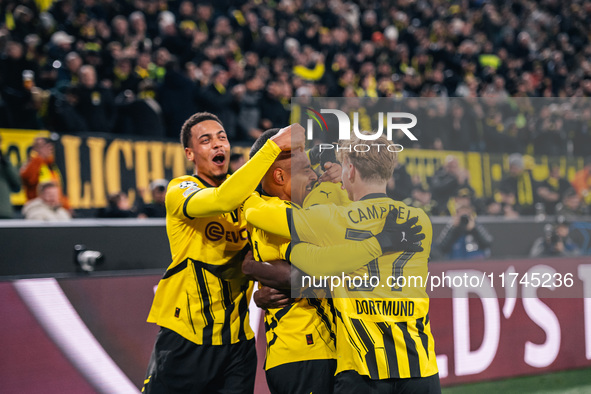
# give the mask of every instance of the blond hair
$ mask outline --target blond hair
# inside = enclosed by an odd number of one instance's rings
[[[337,158],[342,164],[346,159],[350,161],[359,173],[362,179],[366,181],[386,181],[391,178],[397,163],[397,153],[387,148],[393,144],[386,137],[382,136],[375,140],[364,140],[354,135],[351,140],[345,140],[337,147]],[[363,145],[362,149],[357,147]]]

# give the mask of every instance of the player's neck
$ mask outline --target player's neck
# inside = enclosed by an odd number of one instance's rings
[[[386,183],[380,184],[365,182],[359,180],[353,187],[352,193],[353,201],[358,201],[367,195],[374,194],[386,194]]]
[[[277,197],[282,200],[289,201],[291,200],[291,196],[285,192],[284,188],[282,186],[278,185],[273,185],[272,183],[266,182],[263,179],[262,185],[262,189],[264,193],[268,195],[273,197]]]
[[[224,181],[226,179],[226,175],[223,176],[223,178],[214,177],[204,173],[200,173],[197,168],[198,167],[195,167],[194,172],[201,180],[206,182],[208,184],[215,187],[219,187]]]

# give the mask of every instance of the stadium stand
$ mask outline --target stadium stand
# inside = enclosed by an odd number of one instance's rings
[[[544,1],[534,6],[526,0],[510,1],[431,2],[399,1],[392,7],[388,1],[333,1],[329,3],[286,0],[278,2],[236,1],[201,2],[153,0],[125,1],[10,1],[0,6],[0,86],[2,97],[0,123],[13,128],[44,128],[56,131],[74,132],[91,130],[121,133],[156,134],[176,138],[180,122],[198,109],[218,112],[233,140],[250,140],[262,130],[286,123],[291,96],[424,97],[569,97],[591,95],[591,68],[587,56],[591,53],[586,26],[589,10],[577,3]],[[497,112],[460,114],[461,109],[454,108],[455,114],[479,123],[479,134],[430,136],[421,140],[420,148],[504,152],[508,144],[519,153],[590,155],[591,137],[584,126],[591,120],[591,111],[571,108],[560,122],[551,117],[561,108],[546,109],[541,119],[551,118],[538,128],[509,128],[507,115]],[[163,127],[137,127],[134,123],[156,118]],[[246,116],[249,122],[236,122]]]

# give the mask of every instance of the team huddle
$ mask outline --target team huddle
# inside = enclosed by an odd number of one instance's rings
[[[228,172],[230,146],[222,124],[214,114],[197,113],[182,126],[181,139],[188,160],[195,164],[194,175],[172,179],[166,194],[166,226],[173,260],[159,283],[148,320],[160,326],[142,392],[149,393],[253,393],[257,365],[254,334],[249,325],[248,307],[256,280],[260,286],[253,299],[265,312],[267,350],[264,369],[271,393],[440,393],[440,386],[428,312],[429,301],[424,289],[376,286],[325,288],[299,286],[302,276],[336,275],[385,277],[407,275],[426,276],[432,237],[431,223],[425,212],[386,197],[386,184],[396,166],[396,155],[386,150],[359,152],[352,148],[354,140],[342,143],[336,159],[320,160],[305,150],[304,129],[298,124],[265,132],[253,145],[248,162],[230,176]]]

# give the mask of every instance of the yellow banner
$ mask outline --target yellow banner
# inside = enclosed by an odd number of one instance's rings
[[[193,172],[192,164],[187,161],[180,143],[163,141],[123,138],[119,136],[106,134],[83,136],[61,135],[56,142],[56,157],[64,183],[64,190],[73,209],[87,209],[105,207],[109,194],[125,191],[133,201],[138,190],[148,190],[150,181],[163,178],[170,179]],[[399,155],[399,160],[406,165],[407,170],[411,176],[419,178],[424,185],[428,187],[428,181],[443,164],[447,156],[452,155],[457,157],[461,167],[467,169],[470,175],[470,183],[478,197],[493,197],[500,179],[508,172],[508,155],[494,155],[483,153],[404,149]],[[2,140],[0,148],[18,170],[26,162],[30,148],[35,138],[40,136],[49,137],[49,131],[0,129]],[[548,177],[548,167],[550,160],[560,165],[561,175],[571,181],[575,172],[583,166],[583,158],[556,158],[524,156],[525,168],[531,170],[534,180],[542,181]],[[12,204],[18,206],[25,203],[25,195],[22,191],[11,196]],[[248,155],[249,147],[235,146],[232,152]]]

